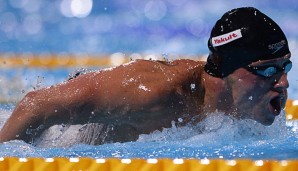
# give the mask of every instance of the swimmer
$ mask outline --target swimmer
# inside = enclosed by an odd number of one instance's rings
[[[140,134],[146,134],[172,126],[172,121],[176,122],[177,126],[199,122],[211,112],[220,111],[239,119],[252,119],[264,125],[271,125],[284,107],[287,99],[287,89],[289,85],[287,75],[291,68],[290,54],[287,39],[279,26],[270,18],[255,8],[247,7],[234,9],[224,14],[216,23],[212,30],[208,41],[209,55],[206,62],[184,59],[172,61],[138,60],[113,68],[79,75],[60,84],[30,92],[19,102],[0,132],[0,142],[19,139],[29,142],[32,137],[27,130],[41,130],[33,136],[37,136],[44,130],[54,125],[61,124],[98,124],[95,139],[91,144],[101,144],[109,142],[124,142],[137,140]]]

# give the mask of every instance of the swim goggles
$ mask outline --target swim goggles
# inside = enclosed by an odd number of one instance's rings
[[[270,77],[271,77],[279,72],[282,72],[287,73],[291,70],[292,66],[292,62],[290,61],[289,61],[285,63],[282,68],[281,68],[274,66],[247,66],[246,69],[254,74],[269,78]]]

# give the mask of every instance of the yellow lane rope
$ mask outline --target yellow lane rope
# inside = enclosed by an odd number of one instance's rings
[[[286,116],[288,120],[293,119],[298,119],[298,100],[294,100],[288,99],[290,100],[287,100],[286,106],[285,108]]]
[[[109,57],[111,56],[106,55],[98,56],[82,55],[78,56],[70,55],[21,55],[23,56],[15,55],[0,55],[0,67],[3,68],[11,68],[34,67],[53,68],[74,67],[81,66],[92,67],[99,66],[101,67],[117,65],[119,63],[123,63],[128,61],[128,59],[124,58],[124,54],[119,54],[114,56],[114,58]]]
[[[210,160],[206,159],[198,160],[200,159],[118,159],[114,158],[108,159],[75,158],[5,158],[0,158],[0,170],[15,171],[86,171],[155,171],[286,171],[297,171],[298,165],[298,160],[285,160],[281,161],[269,160],[250,160],[246,159],[230,160],[214,159]]]

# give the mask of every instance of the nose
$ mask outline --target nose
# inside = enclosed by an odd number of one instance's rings
[[[284,90],[288,88],[289,87],[289,83],[287,78],[287,74],[285,73],[283,73],[280,77],[276,78],[274,85],[274,89],[281,91],[279,90]]]

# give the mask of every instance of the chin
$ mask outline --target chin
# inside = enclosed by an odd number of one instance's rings
[[[253,117],[252,119],[263,125],[268,126],[272,125],[276,117],[280,114],[281,110],[275,110],[275,108],[270,104],[266,105],[268,106],[264,105],[265,106],[261,108],[260,107],[256,108],[252,111]]]
[[[276,118],[272,115],[270,116],[265,117],[255,120],[265,126],[269,126],[272,125],[275,119]]]
[[[261,124],[265,126],[269,126],[273,124],[274,120],[274,119],[270,120],[267,120],[263,122],[260,122]]]

